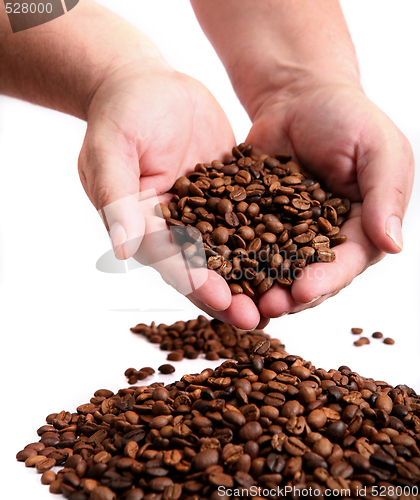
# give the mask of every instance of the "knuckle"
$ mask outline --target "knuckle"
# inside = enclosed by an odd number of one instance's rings
[[[110,190],[109,186],[101,185],[103,186],[99,186],[95,187],[93,191],[94,195],[94,199],[92,200],[94,204],[96,209],[98,210],[103,208],[111,203],[111,197]]]

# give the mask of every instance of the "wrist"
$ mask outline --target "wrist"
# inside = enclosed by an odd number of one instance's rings
[[[176,73],[156,49],[156,52],[152,50],[146,55],[142,53],[141,57],[134,57],[130,59],[126,57],[122,60],[117,60],[103,69],[91,83],[90,89],[86,97],[83,110],[86,121],[94,114],[100,104],[104,102],[116,91],[123,91],[126,83],[134,79],[141,80],[151,80],[155,78],[161,78],[165,75]]]
[[[261,59],[258,64],[251,64],[231,71],[232,84],[240,100],[253,122],[259,109],[272,99],[287,101],[313,88],[331,86],[351,87],[363,92],[360,80],[358,66],[356,61],[351,61],[346,65],[320,61],[314,61],[310,64],[305,65],[289,61],[278,61],[274,59],[265,61]]]

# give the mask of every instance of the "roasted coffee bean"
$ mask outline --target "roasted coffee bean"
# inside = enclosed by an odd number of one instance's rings
[[[391,345],[395,344],[395,340],[391,338],[388,337],[383,340],[383,342],[384,344]]]
[[[370,344],[370,340],[366,337],[360,337],[358,340],[353,343],[356,346],[361,346],[365,345]]]
[[[172,361],[180,361],[183,359],[184,355],[185,354],[181,351],[174,351],[170,353],[169,353],[167,357],[167,360]]]
[[[384,336],[382,332],[377,331],[372,334],[372,338],[379,339],[383,338],[383,336]]]
[[[33,457],[38,455],[37,451],[35,449],[27,448],[28,449],[21,450],[21,451],[17,453],[16,458],[19,461],[25,462],[29,457]]]
[[[331,262],[336,259],[335,258],[335,253],[331,250],[329,248],[323,247],[319,247],[316,251],[316,257],[318,261],[323,262]]]
[[[41,479],[41,483],[44,485],[49,485],[54,481],[56,480],[56,475],[52,470],[48,470],[43,473]]]
[[[157,369],[163,374],[170,374],[175,372],[175,368],[172,365],[168,364],[163,364]]]

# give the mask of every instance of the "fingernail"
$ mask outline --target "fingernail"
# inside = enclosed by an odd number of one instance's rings
[[[204,302],[203,301],[204,306],[205,306],[213,311],[217,312],[221,312],[226,310],[226,308],[224,309],[217,309]]]
[[[125,259],[126,257],[124,246],[127,240],[127,234],[123,226],[120,223],[116,222],[111,225],[109,232],[114,252],[114,253],[117,258],[121,258]]]
[[[289,313],[290,312],[286,311],[284,312],[279,316],[282,317],[283,317],[289,314]]]
[[[402,251],[403,249],[402,225],[400,218],[394,215],[388,217],[386,224],[386,233],[394,242]]]
[[[316,297],[310,301],[305,304],[309,304],[308,305],[313,303],[317,301],[321,296],[317,296],[319,297]]]
[[[307,302],[302,302],[296,301],[297,304],[305,305],[309,305],[313,303],[319,299],[323,295],[316,297],[313,299]]]

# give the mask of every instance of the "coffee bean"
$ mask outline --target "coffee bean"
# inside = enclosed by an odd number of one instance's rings
[[[270,343],[268,340],[264,340],[253,346],[253,351],[255,354],[262,355],[266,354],[267,352],[270,348]]]
[[[395,340],[391,338],[388,337],[383,340],[383,342],[384,344],[391,345],[395,344]]]
[[[331,441],[338,443],[342,441],[347,430],[347,426],[346,425],[343,421],[339,420],[338,421],[332,422],[327,428],[325,434]]]
[[[382,410],[389,414],[392,412],[393,406],[393,402],[391,398],[387,395],[385,394],[381,394],[376,398],[375,403],[375,408]]]
[[[37,472],[43,473],[50,470],[51,469],[56,465],[56,461],[52,458],[43,457],[43,460],[38,461],[35,465]]]
[[[56,475],[52,470],[48,470],[43,473],[41,479],[41,483],[44,485],[49,485],[54,481],[56,480]]]
[[[329,248],[323,247],[318,247],[316,251],[316,257],[319,262],[331,262],[336,259],[335,258],[335,253],[331,250]]]
[[[170,374],[175,372],[175,368],[172,365],[168,364],[163,364],[157,369],[163,374]]]
[[[165,204],[159,203],[160,204],[156,205],[155,210],[157,216],[162,218],[167,219],[171,218],[171,212],[167,206]]]
[[[91,493],[89,499],[90,500],[117,500],[117,497],[116,493],[109,488],[104,486],[97,486]]]
[[[38,455],[37,451],[33,449],[28,448],[28,449],[21,450],[21,451],[17,453],[16,458],[19,461],[25,462],[29,457],[33,457]]]
[[[182,351],[174,351],[170,353],[169,353],[167,357],[167,360],[172,361],[180,361],[183,359],[184,355]]]
[[[356,335],[361,335],[359,334],[363,333],[363,329],[361,328],[353,328],[352,327],[351,332]]]
[[[219,452],[215,449],[205,449],[207,450],[201,451],[194,456],[192,461],[192,465],[197,471],[202,471],[213,465],[218,464],[219,460]]]
[[[379,339],[383,338],[383,333],[382,333],[378,331],[376,333],[375,331],[372,335],[372,338]]]
[[[361,346],[365,345],[370,344],[370,340],[366,337],[361,337],[356,341],[355,340],[354,345],[357,346]]]

